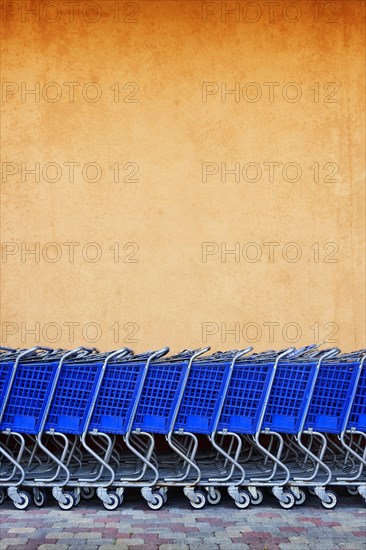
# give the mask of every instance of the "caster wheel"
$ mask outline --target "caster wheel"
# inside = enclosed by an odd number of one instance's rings
[[[103,501],[102,503],[104,508],[108,510],[113,510],[117,509],[120,504],[120,499],[116,493],[109,493],[108,496],[110,500],[111,501],[107,502]]]
[[[74,507],[75,503],[75,501],[73,495],[69,493],[65,493],[64,496],[66,500],[63,502],[58,501],[58,503],[59,507],[63,510],[69,510]]]
[[[263,493],[261,490],[257,489],[257,495],[258,496],[254,497],[251,495],[250,494],[251,504],[255,505],[259,505],[262,503],[263,499],[264,498]]]
[[[206,503],[206,494],[201,491],[196,491],[195,494],[197,500],[196,501],[196,502],[191,500],[190,503],[191,506],[195,509],[200,509],[204,507]]]
[[[279,501],[280,506],[285,509],[289,509],[293,507],[295,503],[295,498],[292,492],[284,492],[283,495],[285,498],[285,500],[283,501]]]
[[[167,501],[168,500],[167,491],[163,490],[164,489],[160,489],[156,492],[162,496],[164,503],[164,505]]]
[[[74,505],[76,506],[80,503],[81,497],[81,495],[79,494],[75,497],[74,495]]]
[[[147,503],[150,509],[154,510],[158,510],[159,509],[163,506],[164,502],[164,500],[163,496],[159,493],[155,493],[154,496],[154,500],[152,501],[148,501]]]
[[[349,495],[353,496],[357,496],[359,494],[358,492],[358,488],[354,486],[347,486],[346,489]]]
[[[247,508],[250,504],[251,502],[251,498],[248,492],[246,491],[241,491],[240,495],[240,499],[239,501],[237,500],[236,499],[235,504],[238,508],[243,509]]]
[[[17,502],[13,501],[14,507],[20,510],[24,510],[27,509],[30,503],[30,496],[27,492],[23,491],[19,491],[19,493],[18,493],[21,500],[21,502]]]
[[[40,508],[44,506],[46,502],[46,494],[42,491],[38,491],[38,493],[36,494],[34,494],[33,499],[35,505]]]
[[[0,505],[4,502],[5,498],[5,493],[3,489],[1,487],[0,490]]]
[[[81,498],[85,499],[83,500],[88,500],[92,499],[95,495],[95,489],[92,487],[83,487],[80,492]]]
[[[323,500],[321,502],[322,506],[327,509],[334,509],[337,504],[337,496],[334,492],[330,491],[327,491],[326,496],[327,494],[327,501]]]
[[[206,497],[209,504],[214,505],[218,504],[221,500],[222,496],[219,490],[215,488],[213,492],[213,493],[208,492]]]
[[[300,488],[299,492],[299,496],[297,497],[294,493],[295,501],[295,505],[300,506],[298,505],[302,505],[305,501],[306,499],[306,493],[302,490]]]

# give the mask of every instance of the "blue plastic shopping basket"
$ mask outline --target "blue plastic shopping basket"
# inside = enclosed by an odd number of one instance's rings
[[[262,429],[269,429],[276,432],[281,433],[295,434],[299,431],[307,406],[310,393],[316,373],[317,361],[289,359],[279,362],[277,367],[265,413],[263,422]]]
[[[350,415],[347,426],[349,430],[353,429],[361,431],[366,433],[366,365],[364,364],[362,368],[361,374],[358,383]]]
[[[271,376],[274,362],[270,355],[264,354],[262,358],[259,354],[255,358],[252,356],[247,359],[239,359],[235,364],[218,426],[218,430],[228,430],[236,433],[249,434],[253,434],[257,431],[263,406]]]
[[[14,363],[14,361],[4,361],[0,363],[0,410],[1,412],[4,402],[5,395],[10,381],[12,368]]]
[[[48,414],[45,426],[45,430],[53,430],[68,434],[75,434],[80,435],[83,433],[85,424],[87,420],[87,416],[97,384],[99,375],[103,365],[103,363],[97,355],[94,360],[89,358],[81,359],[75,359],[72,361],[65,361],[62,367],[56,386],[55,391]]]
[[[127,359],[117,360],[111,361],[107,366],[104,376],[97,398],[89,427],[90,431],[94,430],[101,431],[106,433],[125,434],[128,428],[129,420],[140,385],[148,355],[142,354],[140,355],[135,355]]]
[[[167,359],[163,361],[156,361],[150,365],[139,402],[135,418],[133,425],[133,429],[139,429],[155,433],[168,434],[176,406],[180,395],[192,352],[186,351],[178,355]]]
[[[346,418],[348,407],[354,391],[359,371],[359,361],[344,361],[338,358],[325,360],[321,365],[305,422],[305,429],[313,429],[321,433],[333,433],[338,434],[342,432]]]
[[[194,433],[210,434],[212,432],[221,403],[221,399],[223,394],[231,362],[226,356],[222,359],[218,356],[208,356],[193,363],[189,375],[184,391],[182,400],[174,427],[175,430],[183,430]]]
[[[39,361],[31,360],[22,362],[18,365],[0,426],[1,430],[9,429],[21,433],[34,434],[38,433],[43,413],[46,407],[52,385],[58,364],[58,360],[46,361],[48,360]],[[6,375],[10,376],[11,367]],[[4,393],[6,390],[6,385],[4,385]]]

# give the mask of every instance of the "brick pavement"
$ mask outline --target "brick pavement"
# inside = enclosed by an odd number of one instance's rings
[[[45,508],[39,509],[33,506],[25,511],[16,511],[8,501],[0,507],[0,550],[16,550],[20,549],[35,550],[179,550],[327,550],[366,550],[366,511],[360,498],[350,497],[339,491],[339,504],[335,510],[322,509],[316,498],[309,496],[304,506],[290,510],[282,510],[271,495],[265,495],[265,500],[261,506],[240,510],[236,508],[231,500],[225,496],[218,506],[207,505],[203,510],[192,510],[187,500],[178,492],[169,495],[168,503],[159,511],[149,511],[138,492],[126,492],[125,502],[117,511],[109,512],[103,509],[98,500],[84,501],[71,511],[61,511],[52,500]]]

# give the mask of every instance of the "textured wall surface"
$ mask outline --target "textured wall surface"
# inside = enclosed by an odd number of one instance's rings
[[[259,349],[326,341],[348,350],[364,346],[365,329],[365,121],[364,102],[365,62],[364,1],[358,0],[327,2],[217,2],[146,0],[136,2],[98,1],[10,2],[2,3],[2,343],[9,346],[94,344],[102,349],[128,345],[138,350],[169,344],[175,350],[209,344],[216,348],[244,347],[249,342]]]

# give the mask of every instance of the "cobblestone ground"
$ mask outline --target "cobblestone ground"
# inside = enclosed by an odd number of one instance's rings
[[[324,510],[315,497],[309,496],[304,506],[290,510],[282,510],[271,495],[266,495],[262,506],[239,510],[228,497],[224,497],[218,506],[207,506],[199,511],[191,509],[187,500],[178,492],[169,494],[169,501],[160,511],[149,511],[138,493],[128,492],[121,508],[112,512],[102,509],[99,500],[83,501],[71,511],[61,511],[52,500],[45,508],[37,509],[34,505],[25,511],[16,511],[7,500],[0,509],[1,529],[1,550],[33,549],[46,550],[157,550],[246,550],[301,550],[305,549],[320,550],[366,550],[366,512],[361,500],[338,491],[339,503],[335,510]]]

